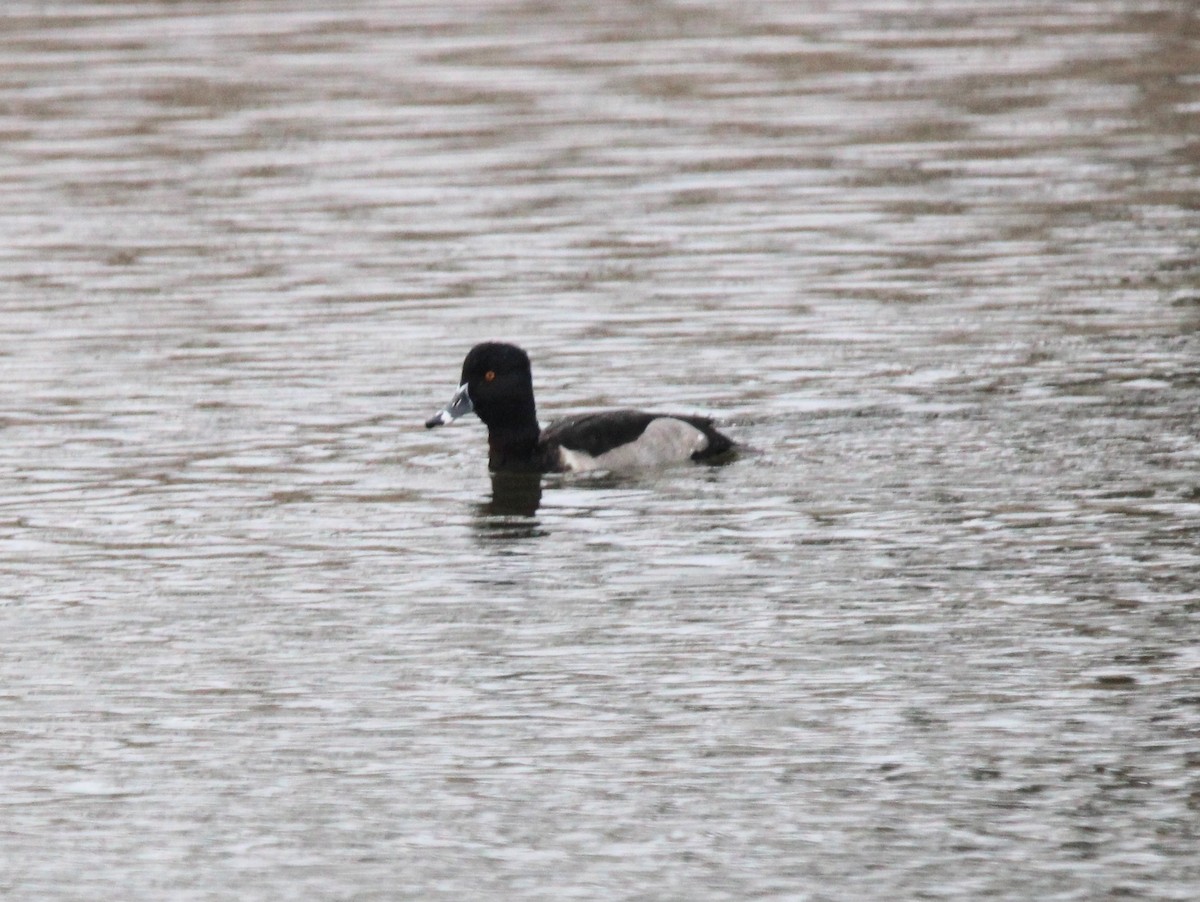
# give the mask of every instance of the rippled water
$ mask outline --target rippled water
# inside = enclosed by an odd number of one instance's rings
[[[1189,3],[1149,2],[399,3],[16,2],[0,13],[0,377],[0,894],[7,899],[1194,899],[1200,893],[1200,31]],[[484,337],[519,341],[533,354],[541,416],[622,403],[716,416],[748,449],[728,467],[680,467],[631,479],[489,480],[481,425],[426,432],[420,424],[454,389],[463,352]]]

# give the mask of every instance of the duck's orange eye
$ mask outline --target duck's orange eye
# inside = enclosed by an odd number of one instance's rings
[[[496,377],[496,373],[490,370],[485,373],[484,377],[485,381],[490,382],[494,381]]]

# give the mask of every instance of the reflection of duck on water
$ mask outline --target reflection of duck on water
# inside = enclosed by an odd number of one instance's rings
[[[498,472],[492,474],[492,494],[488,501],[480,505],[480,513],[489,516],[517,516],[532,517],[540,506],[542,494],[541,474],[531,473]]]

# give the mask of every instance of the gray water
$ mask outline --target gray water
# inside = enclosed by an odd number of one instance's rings
[[[0,897],[16,900],[541,899],[1194,899],[1200,896],[1200,36],[1193,4],[1168,0],[704,3],[75,2],[5,4],[0,34]],[[672,468],[629,479],[548,477],[535,485],[490,480],[479,422],[426,433],[421,424],[454,391],[464,351],[483,338],[513,339],[532,353],[541,417],[620,404],[715,416],[745,450],[728,466]]]

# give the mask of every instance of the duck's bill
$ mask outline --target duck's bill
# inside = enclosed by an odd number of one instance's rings
[[[448,405],[432,417],[426,421],[425,426],[429,428],[448,424],[463,415],[473,411],[473,403],[468,392],[468,386],[464,383],[457,390]]]

